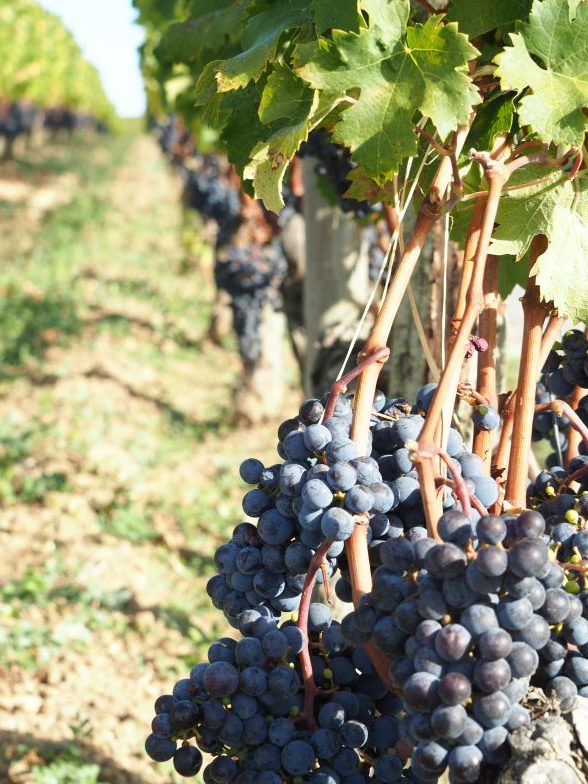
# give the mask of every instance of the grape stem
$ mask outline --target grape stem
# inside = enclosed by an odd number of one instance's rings
[[[457,396],[461,398],[471,405],[490,405],[489,399],[483,395],[477,390],[472,388],[471,384],[465,382],[458,385]]]
[[[319,692],[318,688],[315,683],[309,649],[308,619],[312,593],[318,571],[325,562],[327,551],[333,543],[333,539],[325,539],[312,556],[305,579],[298,612],[297,628],[301,631],[304,638],[304,644],[299,656],[303,680],[304,692],[304,699],[303,714],[308,728],[315,731],[318,727],[314,714],[314,701]]]
[[[375,363],[384,364],[390,355],[390,349],[386,347],[382,347],[367,355],[363,355],[357,365],[339,379],[333,383],[325,408],[323,418],[323,422],[331,418],[335,410],[337,401],[340,395],[346,391],[349,383],[362,373],[366,368]]]
[[[470,505],[475,508],[481,516],[487,515],[488,511],[485,507],[473,492],[469,492]],[[456,488],[453,480],[442,477],[435,478],[436,486],[446,486],[452,489]]]
[[[438,456],[446,466],[453,479],[454,491],[462,507],[462,511],[468,518],[471,521],[472,512],[470,500],[470,494],[461,474],[456,468],[449,454],[443,449],[433,445],[427,450],[423,450],[419,449],[418,445],[415,441],[413,445],[415,451],[411,450],[411,459],[418,465],[425,460],[431,461],[434,456]],[[428,534],[438,541],[441,541],[437,531],[437,519]]]
[[[466,299],[467,303],[447,363],[440,380],[418,441],[420,452],[435,454],[435,448],[438,437],[443,447],[447,434],[448,428],[442,426],[449,421],[454,405],[464,358],[475,322],[483,306],[483,280],[489,244],[503,187],[508,180],[509,170],[499,161],[492,158],[486,153],[472,152],[472,158],[480,162],[485,168],[485,175],[489,183],[488,195],[485,204],[479,239],[473,261],[473,268]],[[431,538],[437,538],[436,522],[442,512],[441,500],[435,489],[434,479],[435,475],[433,460],[424,458],[417,465],[428,531]]]
[[[572,483],[588,475],[588,466],[586,465],[578,469],[570,475],[566,477],[561,482],[559,486],[560,491],[567,486]]]
[[[533,276],[528,282],[526,292],[522,299],[524,319],[521,359],[520,363],[516,397],[514,401],[512,437],[505,494],[506,501],[514,508],[525,508],[528,471],[528,456],[531,449],[531,443],[537,378],[541,368],[541,352],[542,330],[547,308],[542,304],[539,289]],[[532,240],[530,254],[531,269],[538,258],[544,251],[547,245],[545,237],[541,235]]]
[[[576,563],[566,562],[559,565],[565,570],[572,571],[576,571],[584,574],[588,573],[588,565]]]
[[[492,407],[497,408],[496,364],[497,340],[497,312],[499,300],[498,289],[498,280],[499,258],[493,255],[489,255],[486,264],[483,282],[484,307],[480,315],[478,331],[480,337],[486,340],[489,349],[484,352],[478,352],[477,363],[477,395],[489,403]],[[474,432],[473,451],[484,463],[487,473],[490,473],[492,437],[491,431],[475,427]]]
[[[577,414],[573,409],[570,404],[565,401],[559,399],[555,399],[549,402],[535,405],[535,412],[539,412],[547,410],[551,410],[559,417],[567,417],[570,421],[571,426],[580,434],[583,442],[588,448],[588,429]]]

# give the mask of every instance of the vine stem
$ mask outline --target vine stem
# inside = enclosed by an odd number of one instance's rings
[[[453,409],[463,361],[474,325],[483,305],[483,279],[489,244],[503,187],[508,180],[509,170],[496,160],[480,160],[486,167],[485,173],[489,186],[477,249],[474,257],[472,274],[467,296],[467,304],[445,368],[435,394],[418,441],[420,451],[434,453],[438,429],[443,425],[444,413],[449,406]],[[417,467],[429,535],[433,538],[437,537],[436,523],[442,512],[440,496],[435,491],[435,476],[433,462],[430,458],[419,462]]]
[[[486,204],[486,194],[485,192],[476,199],[465,242],[460,280],[454,313],[450,323],[451,331],[450,346],[454,344],[466,307],[466,300],[473,270],[473,261],[479,240],[482,222]]]
[[[524,508],[526,504],[526,491],[528,472],[528,456],[531,448],[533,417],[535,406],[536,383],[541,367],[541,351],[542,329],[546,314],[545,306],[541,302],[540,292],[534,278],[529,278],[526,292],[522,299],[524,320],[521,357],[516,395],[513,412],[513,428],[505,494],[506,501],[515,508]],[[531,268],[546,247],[546,239],[542,236],[536,236],[531,243],[530,260]]]
[[[499,497],[491,509],[492,514],[499,514],[502,508],[502,503],[504,498],[506,477],[508,470],[510,451],[514,422],[514,414],[517,394],[516,390],[508,399],[502,410],[502,427],[492,466],[492,474],[495,478],[499,486]],[[551,316],[541,338],[540,367],[544,365],[565,321],[564,317]]]
[[[559,417],[565,416],[570,420],[570,424],[580,436],[586,447],[588,447],[588,428],[580,418],[568,402],[559,399],[555,399],[551,401],[543,404],[537,404],[535,407],[535,412],[539,412],[547,410],[551,410]]]
[[[484,307],[479,319],[478,333],[480,337],[486,340],[488,348],[485,352],[478,352],[477,381],[477,393],[487,401],[492,407],[497,408],[496,358],[497,346],[497,312],[499,300],[498,289],[498,280],[499,258],[489,254],[486,264],[483,283]],[[475,427],[473,445],[473,452],[483,461],[488,473],[490,473],[491,457],[492,432]]]
[[[429,190],[419,210],[411,236],[397,265],[385,299],[377,315],[363,352],[364,357],[381,349],[387,345],[393,323],[427,236],[440,215],[442,199],[451,182],[452,174],[452,164],[449,156],[444,156]],[[372,363],[361,373],[355,395],[351,438],[355,441],[360,455],[366,455],[368,448],[368,437],[374,396],[380,368],[379,363]],[[371,590],[372,583],[367,541],[367,525],[356,525],[353,535],[346,541],[346,550],[355,607],[365,594]],[[459,129],[455,134],[454,147],[457,155],[463,146],[468,130],[467,126]],[[381,668],[377,667],[378,673],[382,678]]]
[[[451,156],[443,156],[428,193],[420,206],[412,233],[401,257],[398,261],[388,290],[362,352],[364,357],[380,350],[387,345],[394,320],[427,237],[441,213],[442,200],[451,182],[453,169]],[[360,374],[355,396],[351,434],[360,455],[366,455],[368,450],[368,438],[375,391],[381,364],[373,362]],[[357,608],[362,596],[370,592],[372,587],[371,568],[367,544],[367,519],[364,524],[357,524],[352,535],[346,542],[345,547],[354,604]],[[376,670],[383,682],[389,685],[387,657],[372,644],[368,643],[366,647]],[[453,147],[456,157],[462,149],[470,127],[465,125],[454,134]]]
[[[299,656],[302,673],[304,689],[304,701],[303,714],[309,729],[314,730],[318,728],[314,714],[314,702],[319,690],[315,683],[309,649],[308,620],[310,604],[317,573],[323,564],[328,550],[333,543],[333,539],[325,539],[312,556],[305,579],[298,612],[297,628],[301,631],[304,637],[304,644]]]

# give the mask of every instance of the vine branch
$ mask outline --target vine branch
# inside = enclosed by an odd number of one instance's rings
[[[473,262],[473,269],[467,296],[466,308],[446,365],[419,438],[419,451],[435,453],[436,440],[439,436],[439,430],[449,418],[443,414],[450,405],[453,410],[461,369],[473,327],[483,305],[483,278],[489,244],[503,186],[508,181],[509,172],[501,163],[484,154],[475,153],[471,156],[485,165],[485,174],[489,184],[488,196],[485,205],[479,239]],[[440,500],[435,490],[433,461],[429,459],[420,461],[417,467],[423,499],[428,532],[430,536],[436,535],[436,522],[442,511]]]
[[[492,407],[497,408],[497,393],[496,378],[497,312],[499,299],[498,292],[498,280],[499,258],[490,254],[487,260],[483,282],[484,308],[480,314],[478,332],[488,345],[488,349],[482,353],[478,352],[477,379],[477,394],[489,403]],[[490,431],[475,428],[473,446],[473,451],[484,463],[488,472],[490,472],[492,435]]]
[[[499,489],[499,497],[491,509],[492,514],[499,514],[501,510],[505,492],[505,486],[509,463],[517,392],[515,391],[507,400],[502,411],[502,426],[498,444],[492,465],[491,473],[498,483]],[[558,337],[565,320],[563,317],[551,316],[542,335],[539,366],[543,367],[555,341]]]
[[[542,329],[546,314],[545,306],[541,302],[540,292],[534,278],[530,278],[522,301],[523,305],[524,322],[521,359],[520,363],[516,397],[514,401],[512,438],[507,476],[505,497],[509,504],[516,508],[525,508],[526,490],[528,471],[528,457],[531,447],[532,428],[537,378],[541,368],[541,351]],[[546,239],[542,236],[536,236],[531,243],[531,269],[538,257],[546,248]]]

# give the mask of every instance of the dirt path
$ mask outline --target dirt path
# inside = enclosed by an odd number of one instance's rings
[[[70,205],[41,227],[23,258],[1,260],[8,268],[2,282],[7,299],[0,314],[0,348],[5,364],[0,375],[0,607],[0,781],[27,784],[153,783],[177,781],[168,766],[153,767],[141,752],[154,698],[181,676],[223,629],[204,592],[214,548],[240,519],[240,484],[235,475],[239,460],[251,453],[273,461],[274,438],[271,426],[244,433],[230,428],[231,390],[238,368],[234,355],[211,345],[205,338],[211,296],[203,273],[182,273],[181,220],[177,177],[165,166],[152,139],[142,137],[130,142],[100,142],[112,169],[110,179],[99,183],[100,154],[85,173]],[[13,219],[27,221],[26,211],[14,207]]]

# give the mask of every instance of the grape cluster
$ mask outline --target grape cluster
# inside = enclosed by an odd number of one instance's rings
[[[251,784],[258,779],[266,784],[278,784],[290,777],[316,784],[362,784],[369,779],[373,768],[376,782],[406,781],[403,762],[393,751],[400,737],[399,716],[402,701],[390,695],[375,671],[363,646],[349,646],[325,605],[318,603],[310,605],[308,629],[313,679],[318,693],[312,708],[317,719],[304,716],[304,690],[298,655],[307,641],[304,635],[290,620],[279,626],[275,617],[264,607],[242,611],[237,618],[241,639],[222,638],[209,647],[207,663],[194,665],[188,677],[176,682],[171,694],[161,695],[155,702],[155,714],[145,746],[150,757],[159,763],[171,759],[177,772],[184,776],[196,776],[202,765],[202,752],[215,756],[202,772],[206,784]]]
[[[425,536],[413,542],[403,536],[381,545],[382,566],[374,572],[372,592],[342,621],[343,636],[356,645],[372,642],[391,660],[390,680],[402,693],[407,718],[402,723],[402,738],[412,746],[411,769],[423,781],[436,781],[448,766],[451,782],[476,782],[484,766],[501,765],[509,758],[508,734],[530,720],[529,712],[521,705],[532,682],[556,697],[563,713],[573,708],[576,695],[588,682],[588,620],[582,617],[583,602],[568,592],[564,570],[550,559],[550,542],[542,515],[532,510],[517,516],[484,516],[474,526],[464,514],[453,509],[442,516],[438,524],[441,544]],[[568,650],[568,644],[578,647],[573,653]]]
[[[445,498],[446,510],[437,525],[441,543],[428,538],[421,497],[407,442],[417,439],[437,388],[431,383],[418,392],[416,404],[375,393],[367,457],[360,457],[349,435],[352,417],[350,398],[339,396],[332,417],[325,419],[326,398],[305,400],[296,416],[279,425],[277,451],[281,461],[267,467],[253,457],[241,463],[241,478],[252,487],[243,496],[243,512],[258,522],[241,522],[215,554],[216,573],[206,585],[210,599],[240,636],[238,640],[223,638],[210,646],[207,664],[199,664],[158,701],[146,752],[156,761],[172,760],[180,775],[195,775],[202,766],[202,752],[214,755],[203,773],[205,784],[251,783],[259,778],[266,784],[292,779],[323,784],[353,784],[436,781],[446,768],[455,784],[477,780],[482,770],[507,760],[509,733],[530,720],[523,703],[531,685],[541,686],[566,711],[572,708],[576,694],[588,692],[588,601],[578,579],[573,579],[563,559],[588,556],[588,538],[576,516],[573,541],[558,539],[556,518],[588,503],[573,493],[543,496],[538,510],[517,515],[466,517],[451,494]],[[322,602],[311,603],[306,627],[294,624],[318,547],[327,554],[318,581],[340,574],[335,591],[344,602],[352,598],[344,545],[360,520],[365,524],[373,576],[373,589],[339,625]],[[496,484],[483,473],[482,462],[467,450],[457,430],[450,429],[447,450],[470,490],[489,506],[496,496]],[[389,685],[380,679],[366,651],[370,642],[390,660]],[[308,704],[308,685],[299,655],[307,646],[315,691]]]
[[[36,119],[42,115],[43,124],[45,128],[54,131],[64,130],[70,132],[79,127],[91,128],[103,133],[106,129],[102,123],[87,113],[79,111],[75,112],[65,106],[58,106],[47,108],[42,112],[35,105],[28,101],[12,101],[4,109],[0,108],[0,136],[9,139],[14,139],[22,135],[29,134],[33,128]]]
[[[588,386],[588,341],[582,331],[570,328],[563,336],[560,344],[551,351],[544,365],[536,393],[536,403],[540,404],[547,403],[555,399],[565,399],[573,392],[576,386],[584,387]],[[568,446],[567,434],[566,430],[570,422],[565,416],[558,418],[552,410],[536,412],[533,422],[533,441],[548,440],[553,450],[547,457],[545,462],[548,469],[562,466]],[[582,420],[588,421],[588,395],[578,403],[577,412]],[[584,444],[580,448],[580,452],[584,454]]]
[[[24,133],[27,125],[26,120],[26,111],[24,106],[19,102],[15,101],[10,103],[6,110],[0,114],[0,135],[9,138],[15,138]]]
[[[197,171],[186,170],[184,198],[186,204],[197,211],[205,217],[215,221],[218,227],[216,243],[219,248],[230,241],[241,223],[241,203],[238,189],[222,176],[216,159],[210,156],[205,158]]]
[[[390,399],[380,392],[376,394],[370,434],[370,457],[358,457],[357,447],[349,437],[352,415],[350,400],[339,396],[332,417],[322,423],[325,400],[307,400],[302,404],[298,416],[283,422],[278,429],[278,453],[284,462],[267,467],[252,458],[241,465],[241,477],[255,487],[243,497],[243,510],[249,517],[258,518],[257,529],[249,530],[247,546],[257,548],[258,554],[239,555],[239,549],[246,545],[242,536],[224,546],[217,558],[218,575],[212,578],[209,591],[215,606],[223,609],[230,623],[241,610],[263,602],[276,610],[290,611],[297,608],[305,572],[314,552],[324,538],[334,539],[328,554],[331,575],[339,567],[342,573],[334,589],[343,601],[351,600],[343,542],[353,533],[355,516],[364,514],[372,568],[381,565],[382,549],[386,542],[403,537],[414,542],[426,535],[424,511],[419,483],[405,441],[417,439],[424,422],[423,414],[431,403],[437,385],[429,384],[419,391],[415,408],[401,398]],[[484,471],[482,461],[467,450],[458,432],[450,428],[448,450],[470,490],[487,506],[497,499],[497,485]],[[447,509],[457,505],[449,493],[444,499]]]
[[[356,218],[363,219],[373,214],[381,212],[381,204],[371,205],[366,201],[361,201],[344,196],[351,184],[348,176],[357,165],[352,160],[348,149],[331,141],[329,132],[322,128],[311,132],[307,141],[302,144],[299,153],[301,157],[312,157],[319,160],[315,168],[316,174],[325,179],[332,188],[339,207],[345,213],[353,213]]]
[[[261,339],[260,326],[264,307],[269,304],[275,311],[280,309],[282,305],[280,289],[288,270],[288,265],[281,246],[278,242],[274,241],[261,246],[256,244],[240,245],[230,245],[217,255],[215,266],[215,280],[218,288],[226,290],[230,294],[234,329],[238,339],[240,354],[244,359],[253,363],[259,358],[261,350]]]

